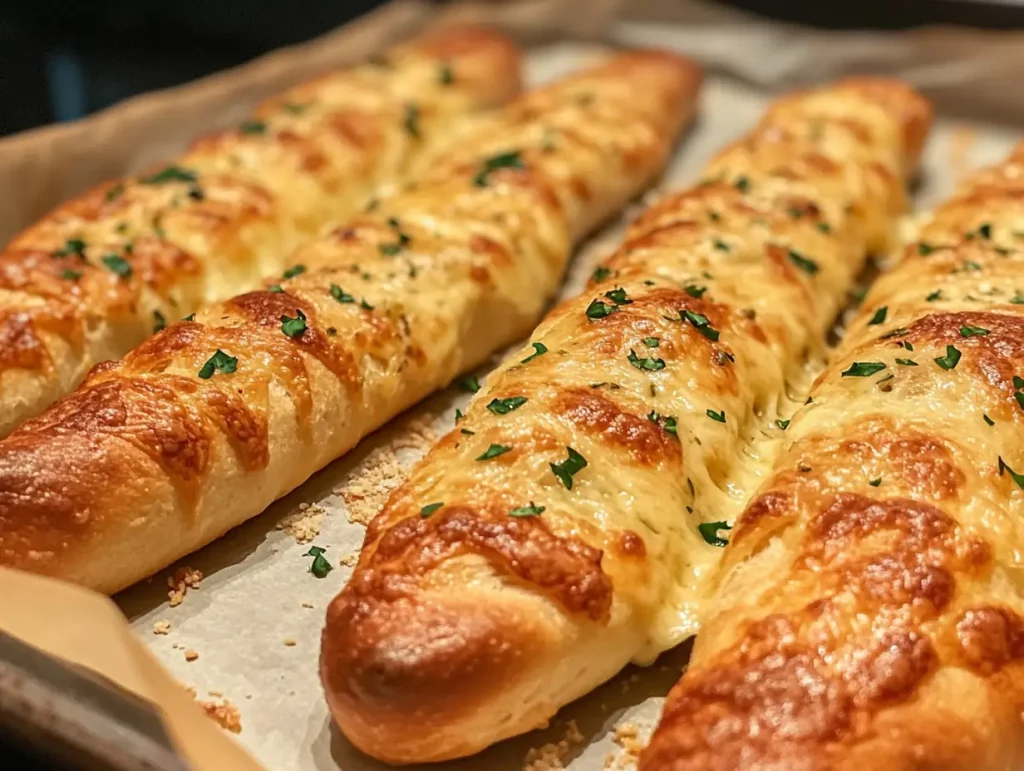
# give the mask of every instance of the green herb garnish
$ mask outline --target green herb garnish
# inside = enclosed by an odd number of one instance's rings
[[[471,393],[476,393],[480,388],[480,384],[478,378],[475,376],[471,376],[460,380],[459,386],[464,390]]]
[[[155,334],[165,329],[167,325],[166,318],[159,310],[154,310],[153,315],[154,319],[153,332]]]
[[[707,287],[690,284],[685,286],[684,287],[684,291],[690,296],[696,299],[701,299],[704,294],[707,290]]]
[[[967,338],[977,336],[984,336],[989,334],[991,330],[975,326],[965,325],[960,328],[959,332],[962,337]]]
[[[481,461],[488,460],[499,456],[510,451],[512,447],[493,443],[489,445],[486,451],[474,460]]]
[[[290,279],[305,272],[306,268],[303,264],[298,264],[286,270],[283,274],[283,279]]]
[[[172,182],[184,182],[193,183],[197,181],[197,176],[194,171],[177,166],[171,165],[156,173],[148,177],[142,178],[140,181],[144,184],[154,185]]]
[[[598,266],[593,272],[590,279],[595,283],[600,283],[612,275],[612,271],[608,268],[603,266]]]
[[[311,556],[314,558],[309,571],[317,578],[321,579],[326,577],[333,567],[324,556],[325,549],[321,547],[313,546],[303,556]]]
[[[218,349],[207,361],[199,371],[197,376],[203,379],[210,379],[217,372],[228,374],[235,372],[237,367],[237,357],[233,357]]]
[[[793,264],[808,275],[813,276],[818,273],[820,269],[818,264],[812,260],[791,249],[788,252],[788,258]]]
[[[425,519],[427,518],[436,511],[444,505],[443,502],[437,502],[429,504],[422,507],[420,511],[421,517]]]
[[[537,506],[532,502],[527,506],[518,507],[509,511],[509,516],[516,517],[528,517],[540,515],[547,508],[543,506]]]
[[[1008,473],[1019,488],[1024,489],[1024,474],[1018,474],[1011,468],[1010,468],[1000,456],[998,459],[998,470],[999,476],[1003,475],[1004,470]]]
[[[473,179],[473,183],[478,187],[486,187],[488,183],[490,175],[494,172],[501,169],[526,169],[525,165],[523,164],[520,151],[512,151],[493,156],[483,161],[480,171],[476,175]]]
[[[573,476],[588,465],[587,460],[581,454],[571,447],[566,447],[568,455],[567,459],[558,464],[552,463],[549,464],[556,477],[561,481],[565,488],[571,490],[573,485]]]
[[[618,311],[616,306],[605,303],[598,299],[594,299],[587,308],[585,313],[588,319],[594,321],[602,319]]]
[[[82,277],[83,273],[79,271],[68,269],[64,269],[61,274],[61,277],[66,280],[78,281]]]
[[[855,362],[846,370],[841,373],[841,377],[867,377],[877,373],[885,369],[886,365],[882,362]]]
[[[680,310],[680,317],[687,321],[698,330],[705,337],[713,341],[718,341],[720,336],[719,331],[713,328],[705,315],[688,310]]]
[[[932,302],[936,301],[940,299],[942,294],[941,290],[936,290],[927,295],[926,300],[928,302]]]
[[[935,358],[934,360],[943,370],[954,370],[961,358],[962,354],[958,349],[951,345],[947,345],[946,350],[946,356]]]
[[[419,106],[413,103],[406,104],[403,126],[406,132],[411,136],[416,139],[420,138],[419,124],[420,112]]]
[[[280,319],[282,323],[281,328],[283,333],[287,336],[293,339],[298,338],[307,330],[306,317],[301,309],[296,309],[297,317],[290,317],[286,315],[282,315]]]
[[[887,306],[883,306],[878,308],[872,317],[868,324],[869,326],[882,324],[886,320],[887,314]]]
[[[724,547],[728,545],[728,540],[718,536],[718,532],[721,530],[729,531],[733,528],[724,521],[714,521],[716,522],[699,523],[698,530],[704,541],[710,545],[718,547]]]
[[[707,409],[706,413],[708,417],[717,422],[726,423],[726,418],[724,410],[717,412],[711,409]]]
[[[902,358],[896,358],[895,360],[896,364],[903,366],[919,366],[914,360]]]
[[[525,364],[548,352],[548,348],[543,343],[535,342],[531,344],[535,352],[519,362]]]
[[[116,274],[119,278],[126,279],[132,275],[132,267],[124,257],[116,254],[109,254],[101,257],[102,263],[110,270]]]
[[[657,371],[665,368],[666,365],[664,359],[652,357],[644,358],[639,357],[631,347],[628,360],[632,365],[638,369],[646,371]]]
[[[505,415],[517,409],[529,400],[525,397],[520,396],[501,398],[496,398],[489,402],[487,406],[488,410],[497,415]]]
[[[261,135],[265,133],[267,127],[265,122],[253,120],[248,120],[239,125],[239,130],[242,134],[253,135]]]
[[[77,256],[83,258],[86,247],[84,240],[77,238],[67,239],[63,247],[52,252],[52,256],[59,258],[71,256]]]

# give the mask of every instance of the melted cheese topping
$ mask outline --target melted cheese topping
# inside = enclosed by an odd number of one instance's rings
[[[701,186],[667,198],[640,216],[617,253],[598,269],[586,293],[551,312],[523,347],[494,372],[453,433],[431,451],[385,508],[378,528],[399,523],[432,502],[458,508],[504,516],[527,505],[544,509],[538,516],[546,529],[602,550],[601,566],[615,588],[608,624],[637,626],[643,631],[632,657],[644,663],[694,633],[704,615],[710,581],[721,554],[712,522],[731,523],[765,474],[782,432],[774,422],[793,412],[786,393],[795,393],[822,352],[825,335],[869,250],[887,250],[894,242],[895,217],[907,206],[901,181],[909,165],[903,127],[869,89],[853,83],[792,98],[773,109],[750,137],[721,152],[708,166]],[[571,475],[571,487],[551,466],[571,462],[575,452],[587,462]],[[490,459],[481,460],[494,447],[508,449]]]
[[[237,128],[204,137],[174,163],[134,178],[103,184],[63,206],[15,238],[0,259],[0,436],[75,386],[95,362],[121,356],[151,334],[209,302],[225,299],[282,270],[285,255],[329,223],[357,211],[378,186],[395,180],[449,131],[455,119],[475,109],[505,100],[517,86],[515,53],[504,38],[464,29],[450,36],[430,36],[392,50],[385,60],[333,73],[291,89],[267,102]]]

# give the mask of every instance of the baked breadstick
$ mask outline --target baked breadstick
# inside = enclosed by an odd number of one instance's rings
[[[419,154],[450,131],[454,120],[469,112],[508,101],[519,89],[519,54],[513,43],[496,32],[457,26],[430,34],[394,49],[376,62],[333,73],[296,87],[265,103],[240,127],[202,138],[178,161],[135,178],[105,183],[59,208],[14,239],[0,256],[0,437],[75,387],[95,363],[120,356],[170,322],[196,310],[202,303],[221,300],[258,285],[260,279],[280,273],[289,251],[317,234],[326,223],[337,223],[359,210],[378,185],[396,180]]]
[[[897,267],[876,282],[842,344],[787,431],[788,445],[766,484],[742,514],[726,551],[716,612],[700,636],[689,670],[670,695],[662,721],[640,765],[644,771],[709,771],[713,769],[963,769],[991,771],[1024,767],[1021,713],[1024,705],[1024,606],[1020,588],[1024,466],[1024,146],[1007,163],[977,175],[935,213]]]
[[[506,737],[544,725],[559,707],[587,692],[632,661],[644,663],[693,634],[706,606],[705,583],[719,556],[716,522],[736,510],[746,442],[783,402],[785,381],[799,372],[809,349],[818,348],[867,252],[891,247],[895,217],[907,206],[902,183],[913,167],[929,120],[928,107],[899,82],[853,80],[776,103],[749,137],[722,152],[707,168],[703,184],[663,200],[638,218],[618,252],[596,271],[586,292],[551,312],[527,343],[491,375],[455,429],[430,451],[370,525],[356,573],[328,611],[321,656],[322,679],[334,715],[344,733],[362,750],[390,762],[434,761],[469,754]]]
[[[629,53],[530,94],[461,138],[455,153],[433,159],[430,176],[294,253],[287,281],[210,306],[160,333],[117,362],[97,366],[82,387],[0,443],[0,564],[48,574],[110,592],[143,578],[256,514],[402,410],[529,331],[555,292],[575,240],[621,207],[659,173],[682,126],[692,112],[700,75],[688,61],[666,53]]]

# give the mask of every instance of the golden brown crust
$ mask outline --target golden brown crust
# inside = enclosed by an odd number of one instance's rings
[[[919,145],[912,122],[928,120],[927,106],[914,94],[913,108],[892,116],[886,89],[876,84],[840,85],[782,100],[749,137],[727,148],[710,163],[702,185],[656,202],[631,226],[620,249],[601,265],[583,294],[553,309],[526,345],[490,375],[458,424],[411,473],[371,524],[351,583],[332,603],[323,637],[322,675],[334,716],[345,734],[365,752],[392,762],[436,761],[466,754],[544,723],[558,708],[610,677],[631,659],[645,661],[694,632],[718,548],[704,532],[710,523],[724,519],[747,433],[776,411],[788,378],[798,374],[806,348],[819,345],[868,249],[891,245],[895,216],[906,204],[903,181]],[[412,544],[402,561],[389,563],[388,580],[403,589],[397,597],[379,583],[377,555],[395,531],[456,510],[466,534],[504,520],[512,531],[525,521],[552,538],[532,542],[526,565],[547,564],[559,573],[582,553],[593,555],[585,574],[574,570],[569,593],[557,592],[529,570],[510,571],[507,559],[460,532],[458,544],[439,552],[431,542]],[[459,614],[457,624],[486,634],[444,633],[443,659],[436,656],[424,608]],[[502,658],[492,658],[482,640],[508,639]],[[424,733],[411,737],[406,727],[430,714]],[[400,634],[378,627],[377,617],[393,618]],[[471,670],[479,654],[485,669]],[[890,91],[913,94],[898,83]]]
[[[106,182],[60,207],[16,237],[0,257],[0,437],[74,387],[97,361],[118,357],[172,321],[196,310],[202,303],[224,299],[282,271],[287,254],[301,242],[315,236],[325,224],[352,213],[381,185],[395,182],[453,128],[454,121],[467,112],[505,102],[518,92],[520,64],[516,45],[497,32],[471,27],[440,29],[392,50],[380,61],[325,75],[267,101],[241,126],[201,138],[175,163],[152,169],[136,178]]]
[[[758,496],[744,511],[726,553],[718,610],[698,642],[690,668],[673,692],[640,767],[645,771],[785,768],[828,769],[1006,769],[1024,764],[1020,716],[1024,703],[1024,604],[1016,580],[1022,531],[1018,514],[1024,495],[1024,448],[1019,439],[1024,417],[1024,265],[1017,225],[1024,210],[1021,159],[1016,155],[999,167],[981,172],[936,211],[895,269],[877,280],[838,351],[789,429],[792,442]]]
[[[174,323],[120,360],[96,366],[82,386],[0,442],[0,561],[113,592],[151,573],[259,512],[391,417],[526,332],[555,291],[573,242],[624,204],[659,172],[693,106],[698,80],[691,65],[682,59],[668,72],[660,62],[647,76],[648,89],[633,94],[628,79],[638,73],[615,60],[564,79],[465,129],[454,149],[432,157],[429,174],[291,255],[287,279],[202,309],[191,320]],[[545,585],[552,597],[599,617],[608,611],[608,593],[594,553],[582,543],[564,563],[536,560],[551,539],[573,541],[525,522],[517,527],[465,528],[455,509],[418,537],[440,549],[464,532],[516,576]]]

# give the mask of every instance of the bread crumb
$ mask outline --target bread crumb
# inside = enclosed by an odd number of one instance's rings
[[[236,706],[227,699],[222,699],[218,701],[208,700],[199,702],[206,715],[213,719],[224,729],[236,734],[240,733],[242,729],[240,713]]]
[[[185,660],[190,662],[195,660],[199,658],[199,653],[193,649],[186,649],[184,653]]]
[[[153,634],[158,635],[167,635],[171,628],[170,622],[165,620],[155,621],[153,628]]]
[[[211,690],[207,692],[207,695],[211,697],[222,697],[223,693],[221,691],[217,690]]]
[[[643,748],[643,743],[639,737],[639,730],[635,723],[628,722],[616,726],[613,739],[614,743],[623,749],[623,757],[628,761],[633,761],[638,759]]]
[[[168,593],[170,607],[175,607],[181,604],[189,589],[198,589],[200,581],[204,578],[202,571],[186,566],[177,569],[172,576],[168,577],[167,582],[170,589]]]
[[[301,607],[305,608],[312,609],[315,607],[312,603],[306,602],[305,601],[301,603]]]
[[[561,740],[556,743],[549,743],[537,748],[531,748],[526,755],[522,771],[558,771],[565,768],[565,764],[573,747],[582,742],[584,738],[575,721],[570,721]]]
[[[400,461],[397,452],[401,450],[414,451],[423,455],[438,437],[429,420],[414,418],[405,425],[398,426],[395,431],[396,437],[388,445],[374,449],[353,473],[348,483],[334,490],[345,502],[351,523],[367,525],[383,506],[391,492],[401,483],[406,473],[406,466]]]
[[[319,536],[321,525],[328,511],[318,504],[300,503],[298,511],[286,516],[276,525],[276,529],[283,531],[292,536],[300,544],[309,542]]]
[[[357,551],[348,554],[344,556],[339,560],[339,564],[346,567],[353,567],[357,564],[359,557],[359,552]]]
[[[285,646],[292,647],[296,645],[296,640],[295,640],[291,638],[286,638],[283,642]]]

